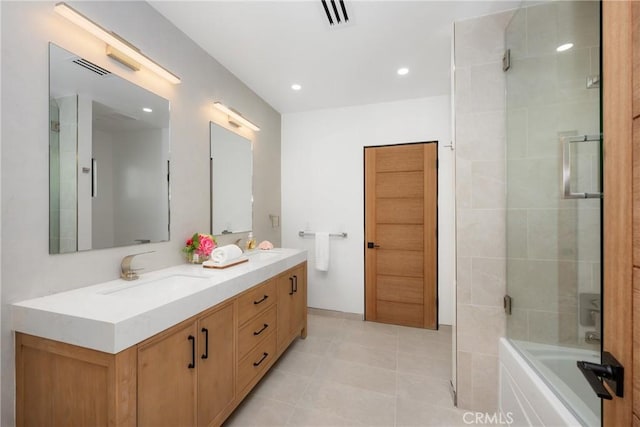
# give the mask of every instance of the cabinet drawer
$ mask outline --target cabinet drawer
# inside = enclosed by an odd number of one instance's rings
[[[249,321],[242,327],[240,329],[238,337],[238,358],[241,359],[256,345],[268,336],[272,332],[276,330],[276,306],[272,305],[268,310]]]
[[[244,358],[240,360],[238,367],[237,380],[238,390],[241,391],[248,385],[258,376],[263,374],[273,363],[276,357],[276,334],[272,331],[263,341],[247,354]]]
[[[274,304],[276,300],[276,291],[275,280],[270,280],[250,290],[238,298],[238,302],[239,324],[241,325],[256,315]]]

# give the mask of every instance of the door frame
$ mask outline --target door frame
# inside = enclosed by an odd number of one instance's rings
[[[439,318],[439,259],[440,255],[439,250],[439,158],[439,140],[432,140],[430,141],[423,141],[387,144],[373,145],[363,145],[363,234],[364,238],[363,243],[363,249],[364,281],[363,285],[364,289],[363,295],[364,303],[364,313],[363,317],[365,321],[369,320],[367,317],[368,308],[367,310],[367,264],[366,260],[367,252],[367,226],[366,215],[367,199],[366,186],[367,180],[366,157],[367,149],[376,148],[392,147],[425,144],[435,144],[436,148],[436,202],[435,206],[436,242],[435,279],[435,330],[439,330],[440,325]]]

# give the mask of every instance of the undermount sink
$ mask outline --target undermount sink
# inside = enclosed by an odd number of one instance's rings
[[[208,285],[208,279],[204,277],[177,274],[169,276],[138,283],[133,283],[122,285],[116,288],[104,290],[99,294],[119,297],[134,298],[147,298],[153,295],[165,295],[177,293],[184,293],[185,291],[198,290]]]
[[[257,250],[259,251],[247,252],[244,254],[250,259],[248,260],[264,261],[273,259],[279,256],[279,252],[273,252],[269,250]]]

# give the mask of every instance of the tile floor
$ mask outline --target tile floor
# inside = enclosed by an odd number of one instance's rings
[[[438,332],[362,321],[350,316],[310,309],[308,320],[308,337],[304,340],[298,338],[228,420],[225,426],[448,426],[466,425],[463,420],[464,411],[454,408],[449,388],[451,366],[451,329],[445,325]]]

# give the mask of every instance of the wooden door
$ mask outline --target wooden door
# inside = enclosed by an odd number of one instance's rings
[[[602,5],[603,50],[604,178],[603,242],[604,246],[603,325],[603,350],[611,353],[624,367],[624,396],[603,401],[603,424],[610,427],[640,425],[640,68],[640,3],[628,1],[604,1]]]
[[[437,143],[421,143],[380,147],[365,147],[365,320],[433,329],[437,329]]]
[[[166,427],[192,426],[196,425],[196,368],[192,362],[199,363],[195,353],[196,326],[195,322],[176,326],[145,343],[139,346],[138,351],[138,425],[142,427],[146,426],[153,427],[168,426]]]
[[[234,303],[233,301],[199,318],[197,327],[198,335],[198,350],[197,359],[199,364],[197,368],[197,400],[198,426],[208,426],[214,424],[221,424],[221,418],[226,416],[235,397],[235,365],[234,353],[235,349],[234,332],[235,328],[234,317]]]

